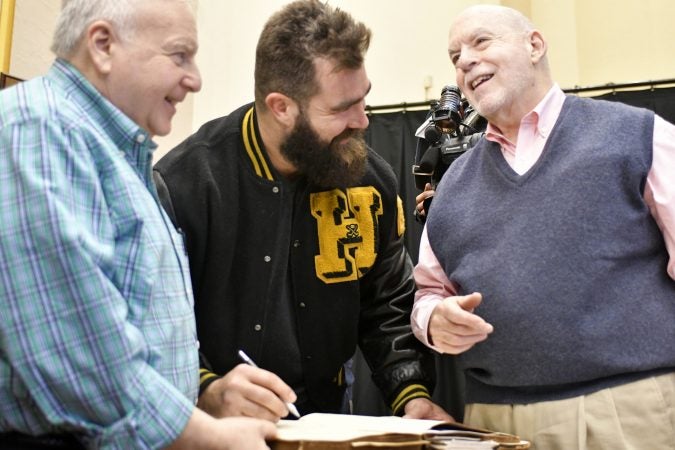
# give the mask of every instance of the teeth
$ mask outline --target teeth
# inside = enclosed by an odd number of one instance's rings
[[[486,75],[478,78],[472,82],[471,87],[474,89],[485,81],[489,80],[492,76],[493,75]]]

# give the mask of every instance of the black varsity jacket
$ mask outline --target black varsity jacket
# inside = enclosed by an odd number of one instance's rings
[[[290,277],[298,344],[308,397],[323,412],[338,412],[344,392],[342,366],[353,354],[358,343],[373,373],[373,379],[395,414],[400,414],[405,403],[412,398],[428,397],[433,383],[433,358],[411,333],[410,316],[415,288],[411,261],[403,245],[404,220],[394,172],[380,156],[369,149],[367,173],[358,185],[342,190],[321,191],[304,183],[297,188],[293,212],[282,211],[284,185],[267,158],[257,126],[254,107],[251,103],[222,118],[208,122],[155,165],[155,181],[164,206],[185,235],[195,297],[196,320],[202,360],[200,390],[241,362],[237,357],[237,349],[246,347],[254,361],[258,358],[271,317],[265,316],[271,302],[275,302],[282,277]]]

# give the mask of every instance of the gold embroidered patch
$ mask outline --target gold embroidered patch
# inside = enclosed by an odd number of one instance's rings
[[[349,188],[345,192],[339,189],[311,194],[310,201],[311,211],[317,222],[319,245],[319,254],[315,256],[315,269],[318,278],[329,284],[356,280],[366,273],[375,262],[378,234],[379,216],[383,214],[382,196],[373,186]]]

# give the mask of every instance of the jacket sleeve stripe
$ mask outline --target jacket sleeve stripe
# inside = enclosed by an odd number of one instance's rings
[[[400,392],[396,398],[392,403],[391,407],[394,415],[402,415],[403,408],[407,402],[415,398],[430,398],[429,392],[425,386],[417,384],[414,384],[407,387]]]

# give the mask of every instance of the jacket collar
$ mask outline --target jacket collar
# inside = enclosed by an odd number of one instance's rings
[[[259,131],[254,107],[252,106],[245,114],[242,123],[242,137],[244,146],[253,168],[256,174],[260,177],[272,181],[276,180],[270,168],[270,164],[267,158]]]

